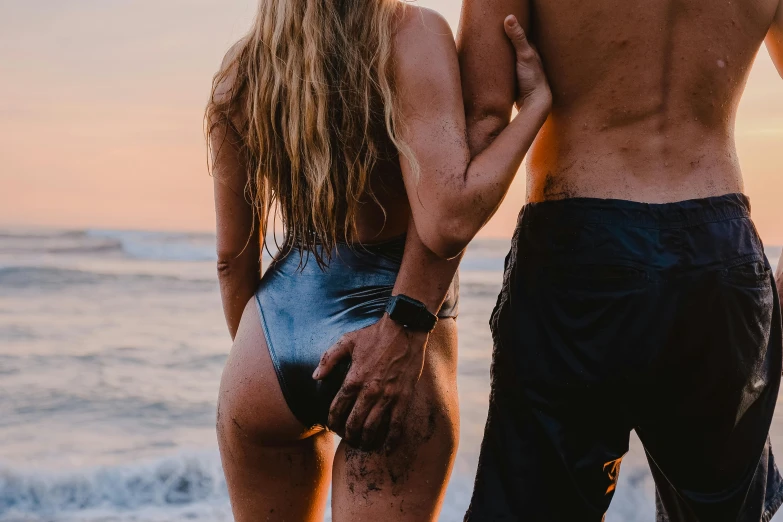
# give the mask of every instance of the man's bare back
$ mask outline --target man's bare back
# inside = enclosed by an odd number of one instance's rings
[[[753,60],[766,35],[774,58],[781,55],[781,12],[778,0],[756,0],[708,2],[701,0],[665,0],[653,2],[638,0],[467,0],[464,9],[459,41],[472,151],[481,150],[507,119],[513,97],[513,59],[502,37],[502,13],[513,12],[529,21],[529,29],[543,59],[553,93],[554,107],[530,154],[528,166],[528,200],[535,201],[581,197],[610,198],[649,202],[670,202],[743,191],[743,184],[733,138],[735,113]]]

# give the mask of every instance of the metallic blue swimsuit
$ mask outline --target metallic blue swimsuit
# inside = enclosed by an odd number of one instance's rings
[[[348,361],[323,382],[313,380],[312,375],[324,352],[345,334],[367,327],[377,322],[383,315],[399,271],[405,244],[405,236],[381,243],[354,247],[345,244],[338,245],[327,268],[320,268],[314,258],[305,251],[303,263],[298,249],[293,249],[288,255],[274,261],[263,276],[255,296],[261,322],[270,354],[286,401],[293,414],[307,427],[325,426],[330,405],[348,370]],[[455,277],[445,302],[438,315],[441,319],[456,317],[458,310],[459,277]]]

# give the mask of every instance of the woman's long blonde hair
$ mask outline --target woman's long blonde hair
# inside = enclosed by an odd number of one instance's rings
[[[286,246],[299,245],[314,252],[320,265],[327,262],[331,251],[338,242],[354,243],[357,217],[361,201],[368,195],[378,203],[369,185],[369,176],[378,160],[400,154],[410,157],[409,149],[396,137],[397,116],[392,68],[392,43],[395,21],[404,5],[395,0],[261,0],[254,26],[213,80],[212,95],[206,113],[207,133],[210,138],[219,125],[240,121],[245,122],[237,129],[251,167],[246,193],[251,200],[264,232],[275,204],[279,209],[286,232]],[[229,96],[217,96],[218,90],[232,77]]]

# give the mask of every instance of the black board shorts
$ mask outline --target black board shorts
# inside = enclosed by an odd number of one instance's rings
[[[750,522],[769,521],[783,500],[783,483],[770,450],[768,434],[780,384],[783,345],[780,306],[769,264],[749,214],[747,197],[732,195],[667,204],[648,204],[615,200],[576,199],[530,204],[523,209],[506,263],[503,288],[491,320],[494,343],[490,408],[473,497],[465,521],[601,522],[614,493],[631,430],[635,430],[644,445],[657,488],[657,521]]]

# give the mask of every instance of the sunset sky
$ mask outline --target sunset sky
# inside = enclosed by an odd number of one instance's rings
[[[0,8],[0,227],[25,226],[197,230],[213,230],[212,184],[207,172],[201,120],[212,77],[226,49],[248,29],[258,0],[2,0]],[[738,118],[737,141],[755,219],[765,242],[783,245],[783,85],[763,48],[755,65]],[[524,199],[523,176],[519,176],[503,207],[483,235],[508,236]],[[439,9],[456,28],[460,9],[458,0],[420,0],[419,4]]]

